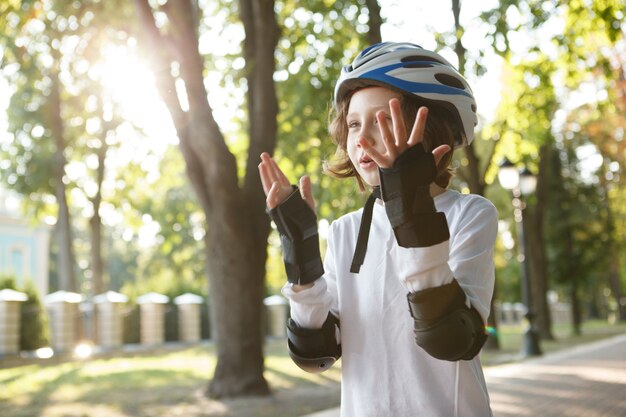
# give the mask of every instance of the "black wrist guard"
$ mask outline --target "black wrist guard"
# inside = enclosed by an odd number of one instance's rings
[[[449,240],[449,232],[445,213],[437,213],[430,191],[430,185],[436,178],[437,170],[432,153],[426,152],[421,144],[417,144],[400,155],[396,160],[392,168],[380,168],[381,191],[386,211],[398,243],[401,247],[428,247]]]
[[[466,306],[466,296],[456,280],[446,285],[408,294],[409,309],[414,321],[414,327],[416,343],[432,356],[438,359],[453,361],[472,359],[479,353],[487,338],[485,326],[481,317],[475,308]]]
[[[333,365],[341,356],[341,345],[338,344],[336,338],[336,329],[339,328],[339,320],[333,315],[329,313],[321,329],[309,329],[300,327],[291,319],[288,320],[287,328],[289,353],[294,363],[307,372],[317,373],[325,371]]]
[[[293,186],[294,191],[283,203],[267,212],[275,223],[281,237],[283,256],[287,277],[290,283],[301,285],[310,283],[322,276],[324,272],[319,247],[318,227],[315,214],[301,197],[297,187]]]

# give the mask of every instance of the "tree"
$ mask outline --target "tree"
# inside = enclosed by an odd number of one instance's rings
[[[100,211],[103,201],[103,183],[107,174],[108,152],[119,144],[118,128],[122,123],[119,109],[104,90],[101,70],[104,44],[110,44],[116,37],[115,25],[109,21],[100,25],[93,18],[93,4],[75,3],[68,7],[62,2],[22,2],[21,7],[4,9],[6,26],[2,40],[6,59],[4,63],[12,79],[14,88],[8,113],[13,140],[4,143],[2,149],[5,154],[15,155],[3,180],[21,194],[35,216],[50,214],[56,205],[57,226],[55,232],[58,241],[54,248],[58,248],[59,289],[74,291],[85,291],[87,295],[101,292],[105,289],[102,221]],[[82,256],[90,261],[83,272],[88,281],[76,276],[76,259]],[[81,225],[81,219],[89,217],[88,225]],[[102,11],[98,9],[99,16],[111,16]],[[54,204],[49,204],[51,194],[55,196]],[[91,230],[83,236],[82,232],[86,227]],[[85,245],[79,244],[84,240],[90,241]]]
[[[263,375],[261,320],[266,238],[269,231],[269,222],[264,212],[264,198],[255,164],[261,152],[272,152],[275,144],[277,102],[273,82],[274,64],[273,55],[279,32],[273,9],[273,1],[243,1],[238,4],[246,35],[244,53],[248,67],[248,103],[250,142],[244,179],[240,186],[235,157],[229,150],[213,115],[204,84],[203,61],[198,48],[198,21],[201,13],[192,2],[184,0],[168,1],[161,8],[168,20],[166,27],[159,28],[150,5],[146,0],[135,0],[135,6],[141,24],[143,45],[153,63],[159,91],[170,112],[178,135],[188,174],[205,216],[207,225],[205,239],[211,288],[212,298],[213,325],[217,346],[217,365],[207,394],[215,398],[248,394],[267,394],[269,389]],[[171,71],[172,65],[178,65],[188,98],[189,110],[184,110],[176,95],[175,78]]]
[[[262,374],[263,368],[261,329],[261,314],[267,240],[270,229],[257,169],[259,155],[263,152],[273,153],[276,144],[278,101],[274,83],[275,67],[274,56],[280,33],[273,0],[242,0],[236,4],[245,34],[242,53],[245,60],[244,76],[247,89],[247,135],[249,139],[241,181],[239,180],[236,156],[229,150],[224,137],[213,116],[203,79],[204,61],[198,50],[198,26],[201,12],[190,0],[169,0],[159,10],[168,19],[166,24],[157,24],[154,11],[146,0],[135,0],[135,6],[141,23],[142,43],[153,64],[160,93],[170,112],[178,135],[188,174],[206,219],[205,240],[217,346],[218,363],[207,393],[213,398],[250,394],[267,394],[268,388]],[[176,78],[184,82],[189,108],[184,110],[175,92]],[[178,68],[178,73],[171,72],[174,67]]]
[[[567,89],[576,89],[585,78],[588,63],[607,72],[609,60],[602,51],[622,37],[619,21],[620,11],[620,2],[610,0],[588,3],[577,1],[571,2],[519,1],[501,0],[493,9],[485,11],[480,18],[490,26],[486,39],[491,42],[491,50],[504,59],[505,65],[514,65],[515,70],[507,70],[510,74],[516,74],[518,70],[527,72],[524,80],[535,93],[545,91],[540,86],[553,84],[551,79],[565,76]],[[546,113],[541,100],[533,104],[531,91],[523,92],[523,86],[520,95],[531,108],[524,108],[514,101],[504,114],[484,130],[483,135],[492,136],[498,145],[497,156],[512,150],[510,141],[517,135],[535,142],[529,146],[517,146],[513,154],[528,162],[537,158],[548,157],[551,139],[549,134],[557,105],[564,105],[552,99],[551,110]],[[550,197],[545,191],[546,162],[538,159],[538,192],[526,211],[529,247],[527,260],[530,264],[533,291],[540,333],[545,338],[551,338],[549,311],[545,294],[548,288],[542,232],[547,201]],[[544,63],[524,70],[519,68],[519,53],[511,49],[513,35],[524,29],[531,35],[539,33],[547,21],[564,20],[567,31],[553,36],[551,45],[539,36],[533,37],[524,53],[531,57],[542,57]],[[493,175],[495,168],[490,166],[491,155],[486,164],[477,163],[475,147],[467,148],[465,167],[460,171],[472,192],[481,192],[485,183],[478,167],[483,166],[487,175]],[[460,42],[464,31],[458,22],[460,3],[454,0],[456,48],[460,63],[465,63],[465,49]],[[520,130],[510,123],[520,111],[536,121]],[[484,70],[480,62],[481,52],[472,64],[478,75]],[[505,73],[504,84],[512,82]],[[538,132],[536,128],[542,128],[544,133]],[[532,109],[540,109],[536,114]],[[551,60],[555,64],[547,65]],[[528,131],[529,126],[534,132]],[[538,88],[532,86],[538,83]]]
[[[571,110],[570,123],[566,124],[566,137],[581,137],[593,143],[603,158],[603,163],[598,174],[598,185],[604,198],[603,209],[606,231],[604,253],[610,254],[610,264],[606,269],[610,271],[607,280],[616,304],[617,317],[622,320],[626,319],[626,304],[623,299],[620,278],[620,257],[621,241],[617,236],[616,220],[615,216],[620,187],[619,162],[623,160],[623,155],[619,152],[623,119],[624,101],[624,62],[622,57],[624,34],[623,24],[624,6],[623,2],[618,0],[602,0],[589,3],[578,1],[569,3],[565,15],[567,33],[556,40],[562,54],[560,60],[565,73],[566,85],[573,89],[583,85],[593,85],[598,93],[587,104]]]
[[[549,210],[547,210],[546,237],[549,243],[550,273],[558,284],[565,288],[572,308],[573,333],[580,334],[586,303],[589,313],[595,306],[595,294],[601,291],[598,284],[607,267],[609,259],[604,245],[607,240],[606,213],[602,208],[602,194],[600,189],[591,181],[583,175],[579,158],[576,154],[582,138],[572,137],[568,138],[560,137],[556,144],[556,149],[551,154],[550,169],[554,170],[549,187],[554,198],[549,201]]]
[[[14,65],[14,81],[15,91],[11,98],[9,116],[9,129],[13,134],[13,141],[2,143],[2,149],[5,154],[17,156],[9,159],[13,162],[1,178],[20,194],[32,196],[55,195],[58,210],[55,235],[58,240],[58,264],[61,290],[77,291],[71,221],[68,199],[65,168],[67,163],[67,154],[70,141],[63,121],[65,113],[63,91],[60,75],[62,62],[60,48],[64,43],[64,27],[67,21],[52,5],[35,2],[25,2],[22,9],[12,8],[8,5],[2,10],[3,34],[2,40],[6,59],[2,66]],[[24,42],[30,36],[29,43]],[[4,20],[9,16],[13,18]]]
[[[605,233],[598,237],[602,240],[603,246],[596,257],[601,257],[602,262],[596,262],[601,265],[600,271],[606,271],[604,276],[599,277],[598,282],[606,282],[614,301],[614,308],[617,320],[622,321],[626,319],[626,308],[620,275],[621,252],[623,239],[620,238],[620,221],[623,217],[621,199],[624,189],[621,179],[620,171],[622,166],[618,161],[623,158],[623,153],[619,151],[622,142],[615,137],[620,134],[623,116],[613,105],[613,100],[606,103],[589,104],[579,107],[572,112],[566,125],[569,135],[570,145],[578,149],[591,148],[597,151],[595,155],[599,162],[597,166],[598,170],[593,175],[591,184],[596,191],[597,197],[595,217],[601,216],[599,220]],[[590,162],[580,161],[582,165]]]
[[[334,86],[342,67],[367,45],[380,42],[380,9],[375,1],[369,1],[364,8],[350,1],[332,2],[332,6],[322,1],[312,1],[304,8],[300,2],[291,1],[283,3],[278,15],[285,25],[285,33],[277,47],[277,60],[281,66],[276,74],[280,80],[277,84],[280,111],[278,115],[278,146],[276,154],[288,176],[295,179],[304,174],[311,176],[319,217],[329,221],[362,206],[365,198],[364,192],[360,198],[355,182],[351,179],[340,181],[322,173],[323,161],[332,159],[337,148],[329,138],[325,115],[331,103]]]
[[[598,95],[606,91],[606,99],[594,105],[585,105],[573,110],[569,130],[585,136],[589,141],[595,145],[602,158],[602,162],[598,176],[598,182],[603,198],[603,203],[606,214],[608,237],[605,250],[609,255],[608,278],[610,290],[614,299],[617,319],[621,321],[626,320],[626,304],[621,276],[623,261],[620,255],[624,248],[623,228],[624,214],[623,208],[624,182],[623,168],[625,161],[625,145],[623,140],[626,106],[626,98],[625,63],[620,57],[619,48],[609,55],[616,64],[608,67],[611,75],[606,82],[598,85]],[[596,79],[602,79],[602,73]]]

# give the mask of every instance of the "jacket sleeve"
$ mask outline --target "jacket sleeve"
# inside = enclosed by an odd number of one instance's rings
[[[485,324],[488,315],[494,281],[493,248],[497,231],[497,214],[492,204],[481,198],[476,198],[463,207],[461,214],[457,213],[451,228],[450,240],[426,248],[394,248],[395,264],[401,280],[410,292],[407,296],[410,314],[413,318],[416,343],[432,356],[438,359],[454,361],[471,359],[479,353],[486,339]]]
[[[473,201],[461,210],[449,224],[451,239],[433,246],[422,248],[405,248],[395,245],[391,251],[392,261],[400,279],[409,293],[414,293],[431,288],[447,285],[456,279],[467,296],[467,303],[477,309],[484,321],[488,316],[495,278],[493,261],[494,245],[497,233],[497,210],[488,200],[481,198]]]

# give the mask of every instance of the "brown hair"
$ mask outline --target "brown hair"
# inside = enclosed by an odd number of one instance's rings
[[[426,151],[431,151],[440,145],[447,144],[453,150],[455,140],[461,133],[455,117],[447,108],[432,101],[427,101],[413,95],[401,94],[401,107],[407,133],[409,135],[415,122],[418,110],[423,106],[428,107],[429,111],[422,143]],[[349,158],[347,148],[348,127],[346,121],[351,95],[358,90],[354,90],[332,108],[329,114],[329,132],[333,141],[338,145],[333,161],[325,161],[324,172],[329,175],[336,178],[344,178],[355,177],[361,191],[365,190],[365,184]],[[442,188],[447,188],[454,173],[450,165],[452,158],[452,150],[443,156],[438,165],[438,173],[434,182]]]

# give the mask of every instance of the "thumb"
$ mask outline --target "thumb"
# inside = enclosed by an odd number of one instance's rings
[[[312,188],[311,184],[310,177],[305,175],[306,176],[301,177],[299,182],[300,188],[300,192],[303,199],[309,206],[313,210],[315,210],[315,202],[312,193]]]
[[[441,145],[434,149],[432,152],[435,162],[435,166],[438,166],[443,157],[448,153],[451,149],[449,145]]]

